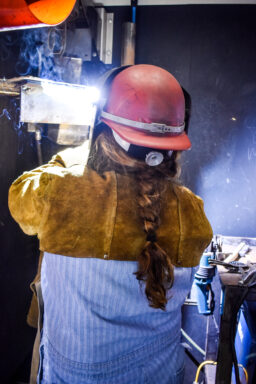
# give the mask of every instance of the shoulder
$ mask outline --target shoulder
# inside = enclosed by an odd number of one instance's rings
[[[207,234],[211,239],[212,235],[212,229],[210,224],[206,216],[204,209],[204,204],[202,198],[195,194],[188,188],[182,186],[174,185],[174,191],[175,195],[176,195],[179,213],[180,218],[183,229],[186,228],[188,233],[193,232],[197,229],[202,233],[206,235]]]
[[[175,185],[173,189],[176,197],[178,214],[180,236],[179,253],[179,257],[180,265],[185,267],[198,265],[201,255],[210,242],[213,236],[213,233],[211,225],[208,220],[204,210],[204,205],[203,200],[189,189],[183,186]]]
[[[194,204],[198,205],[203,208],[204,203],[202,198],[194,193],[188,188],[184,186],[178,185],[173,185],[173,189],[176,196],[179,201],[184,204],[187,203]]]

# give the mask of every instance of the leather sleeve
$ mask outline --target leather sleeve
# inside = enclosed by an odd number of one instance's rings
[[[14,181],[9,190],[8,203],[10,212],[15,221],[19,224],[22,230],[29,235],[37,235],[43,213],[49,194],[50,182],[52,175],[47,171],[51,168],[64,167],[64,164],[57,160],[53,159],[48,164],[27,172],[24,172],[19,178]]]
[[[29,235],[34,235],[38,234],[39,228],[42,222],[47,209],[47,204],[49,200],[51,180],[55,178],[64,176],[65,170],[73,167],[79,165],[85,166],[88,154],[88,142],[79,147],[66,149],[60,152],[52,158],[50,162],[31,171],[25,172],[17,179],[14,181],[9,190],[9,195],[8,202],[11,215],[25,233]]]

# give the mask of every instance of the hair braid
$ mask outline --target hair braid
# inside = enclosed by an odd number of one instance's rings
[[[161,248],[157,242],[157,237],[156,232],[160,225],[160,218],[162,195],[165,190],[165,184],[163,178],[155,180],[154,176],[147,171],[137,175],[138,187],[138,199],[139,213],[143,223],[144,230],[147,235],[146,242],[141,254],[138,259],[138,270],[135,274],[138,280],[145,281],[145,292],[151,307],[164,309],[167,303],[166,290],[172,287],[174,276],[173,271],[173,267],[165,251]]]
[[[139,213],[146,236],[146,242],[141,254],[138,257],[138,270],[135,274],[137,279],[145,282],[145,292],[150,305],[155,308],[165,309],[168,299],[166,294],[168,289],[172,286],[174,278],[174,269],[166,252],[161,248],[157,242],[157,230],[160,225],[160,217],[164,192],[167,186],[167,179],[172,180],[172,182],[178,182],[175,178],[179,173],[179,168],[177,164],[177,159],[180,152],[174,152],[171,158],[158,166],[151,168],[143,162],[135,159],[127,155],[123,149],[117,145],[109,128],[105,128],[105,130],[98,136],[92,149],[91,155],[89,159],[89,166],[101,174],[107,171],[114,170],[119,173],[133,174],[137,181],[137,201]]]

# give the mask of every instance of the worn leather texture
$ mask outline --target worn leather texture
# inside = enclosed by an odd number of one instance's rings
[[[22,174],[12,185],[9,191],[9,207],[11,214],[26,234],[38,236],[41,251],[66,256],[86,258],[90,257],[119,260],[136,260],[141,252],[146,241],[146,235],[143,229],[143,224],[138,214],[136,199],[136,183],[133,175],[124,175],[118,174],[113,171],[107,172],[102,176],[86,166],[86,158],[83,145],[74,149],[68,149],[59,153],[47,164],[36,169]],[[204,212],[202,199],[185,187],[168,182],[169,186],[163,196],[163,207],[161,215],[161,224],[157,232],[158,243],[167,253],[173,265],[185,267],[192,267],[197,265],[204,250],[212,239],[212,229]],[[29,323],[33,323],[34,314],[30,319]]]
[[[120,260],[136,260],[146,242],[146,237],[138,212],[136,200],[136,188],[135,179],[130,175],[121,175],[111,171],[101,176],[84,164],[82,147],[72,148],[58,154],[47,164],[29,172],[23,173],[12,185],[9,192],[9,208],[12,215],[26,234],[38,236],[40,243],[40,250],[73,257],[91,257]],[[177,266],[190,267],[197,265],[204,250],[212,238],[212,230],[204,212],[202,199],[183,186],[170,183],[163,197],[164,200],[160,227],[157,232],[158,244],[165,249],[173,264]]]

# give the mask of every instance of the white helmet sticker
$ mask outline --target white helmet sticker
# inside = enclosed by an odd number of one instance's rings
[[[114,137],[116,142],[127,152],[128,151],[130,147],[130,143],[129,143],[125,140],[120,137],[114,130],[112,130],[113,134]]]

